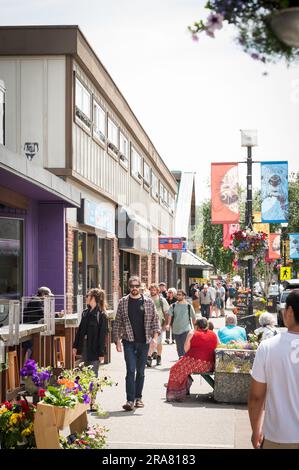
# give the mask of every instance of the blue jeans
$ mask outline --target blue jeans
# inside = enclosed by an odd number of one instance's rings
[[[134,402],[135,399],[141,399],[145,376],[145,369],[149,348],[149,344],[143,343],[129,342],[123,339],[124,354],[126,365],[127,370],[126,381],[126,389],[127,401]]]
[[[179,334],[175,334],[173,335],[175,339],[176,343],[177,352],[180,359],[185,354],[184,345],[189,331],[187,331],[183,333],[178,335]]]

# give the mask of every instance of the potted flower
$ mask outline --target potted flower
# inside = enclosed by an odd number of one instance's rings
[[[285,59],[288,64],[297,59],[299,43],[299,0],[249,0],[245,2],[238,0],[211,0],[206,3],[206,7],[210,12],[206,21],[200,20],[189,27],[191,33],[194,40],[198,40],[198,33],[204,32],[211,37],[215,37],[215,32],[223,27],[223,23],[226,22],[235,26],[237,31],[236,41],[253,59],[262,61],[263,63],[270,62],[275,62],[281,59]]]
[[[108,429],[93,425],[89,425],[87,429],[80,433],[76,433],[72,434],[68,437],[60,436],[60,444],[62,449],[101,449],[105,448],[106,444],[106,433]]]
[[[20,374],[25,384],[25,388],[27,392],[33,395],[38,393],[40,389],[45,389],[48,385],[50,381],[52,374],[52,367],[39,367],[37,363],[32,359],[28,359],[25,363],[23,368],[21,369]]]
[[[35,447],[35,440],[33,422],[36,409],[34,405],[24,400],[19,400],[14,403],[10,402],[3,402],[0,406],[0,430],[1,448],[8,449],[26,449]]]

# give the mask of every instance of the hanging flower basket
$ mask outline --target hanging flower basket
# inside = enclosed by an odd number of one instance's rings
[[[245,230],[240,230],[236,232],[232,235],[232,240],[230,248],[236,255],[237,259],[241,261],[245,261],[253,258],[256,262],[265,256],[265,253],[268,248],[267,234],[263,232],[255,232],[249,229]]]

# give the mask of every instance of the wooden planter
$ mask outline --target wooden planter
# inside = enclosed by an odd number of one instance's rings
[[[67,408],[54,406],[39,402],[37,405],[37,410],[35,414],[34,425],[34,429],[36,444],[38,449],[60,449],[59,434],[59,430],[62,430],[69,425],[71,433],[80,433],[87,428],[88,423],[87,416],[87,410],[89,405],[79,403],[73,408]]]

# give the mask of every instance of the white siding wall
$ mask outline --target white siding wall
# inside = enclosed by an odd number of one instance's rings
[[[33,159],[35,163],[45,167],[65,167],[65,57],[18,57],[16,58],[0,58],[0,77],[4,80],[7,91],[6,98],[6,143],[8,148],[16,153],[23,154],[25,159],[24,146],[25,142],[37,142],[39,146],[39,151]]]
[[[135,212],[145,219],[155,227],[163,234],[168,235],[172,235],[174,230],[174,222],[173,217],[168,210],[154,200],[149,192],[144,189],[143,184],[139,184],[131,175],[130,170],[130,160],[128,171],[122,167],[120,163],[111,156],[98,144],[94,140],[91,135],[84,131],[80,126],[73,122],[73,169],[85,178],[90,181],[114,201],[119,204],[133,207]],[[150,161],[138,147],[132,136],[130,136],[117,117],[113,112],[94,86],[92,82],[87,78],[78,65],[74,63],[74,70],[84,84],[119,126],[122,131],[129,139],[137,150],[151,167]],[[162,183],[167,186],[166,180]]]

